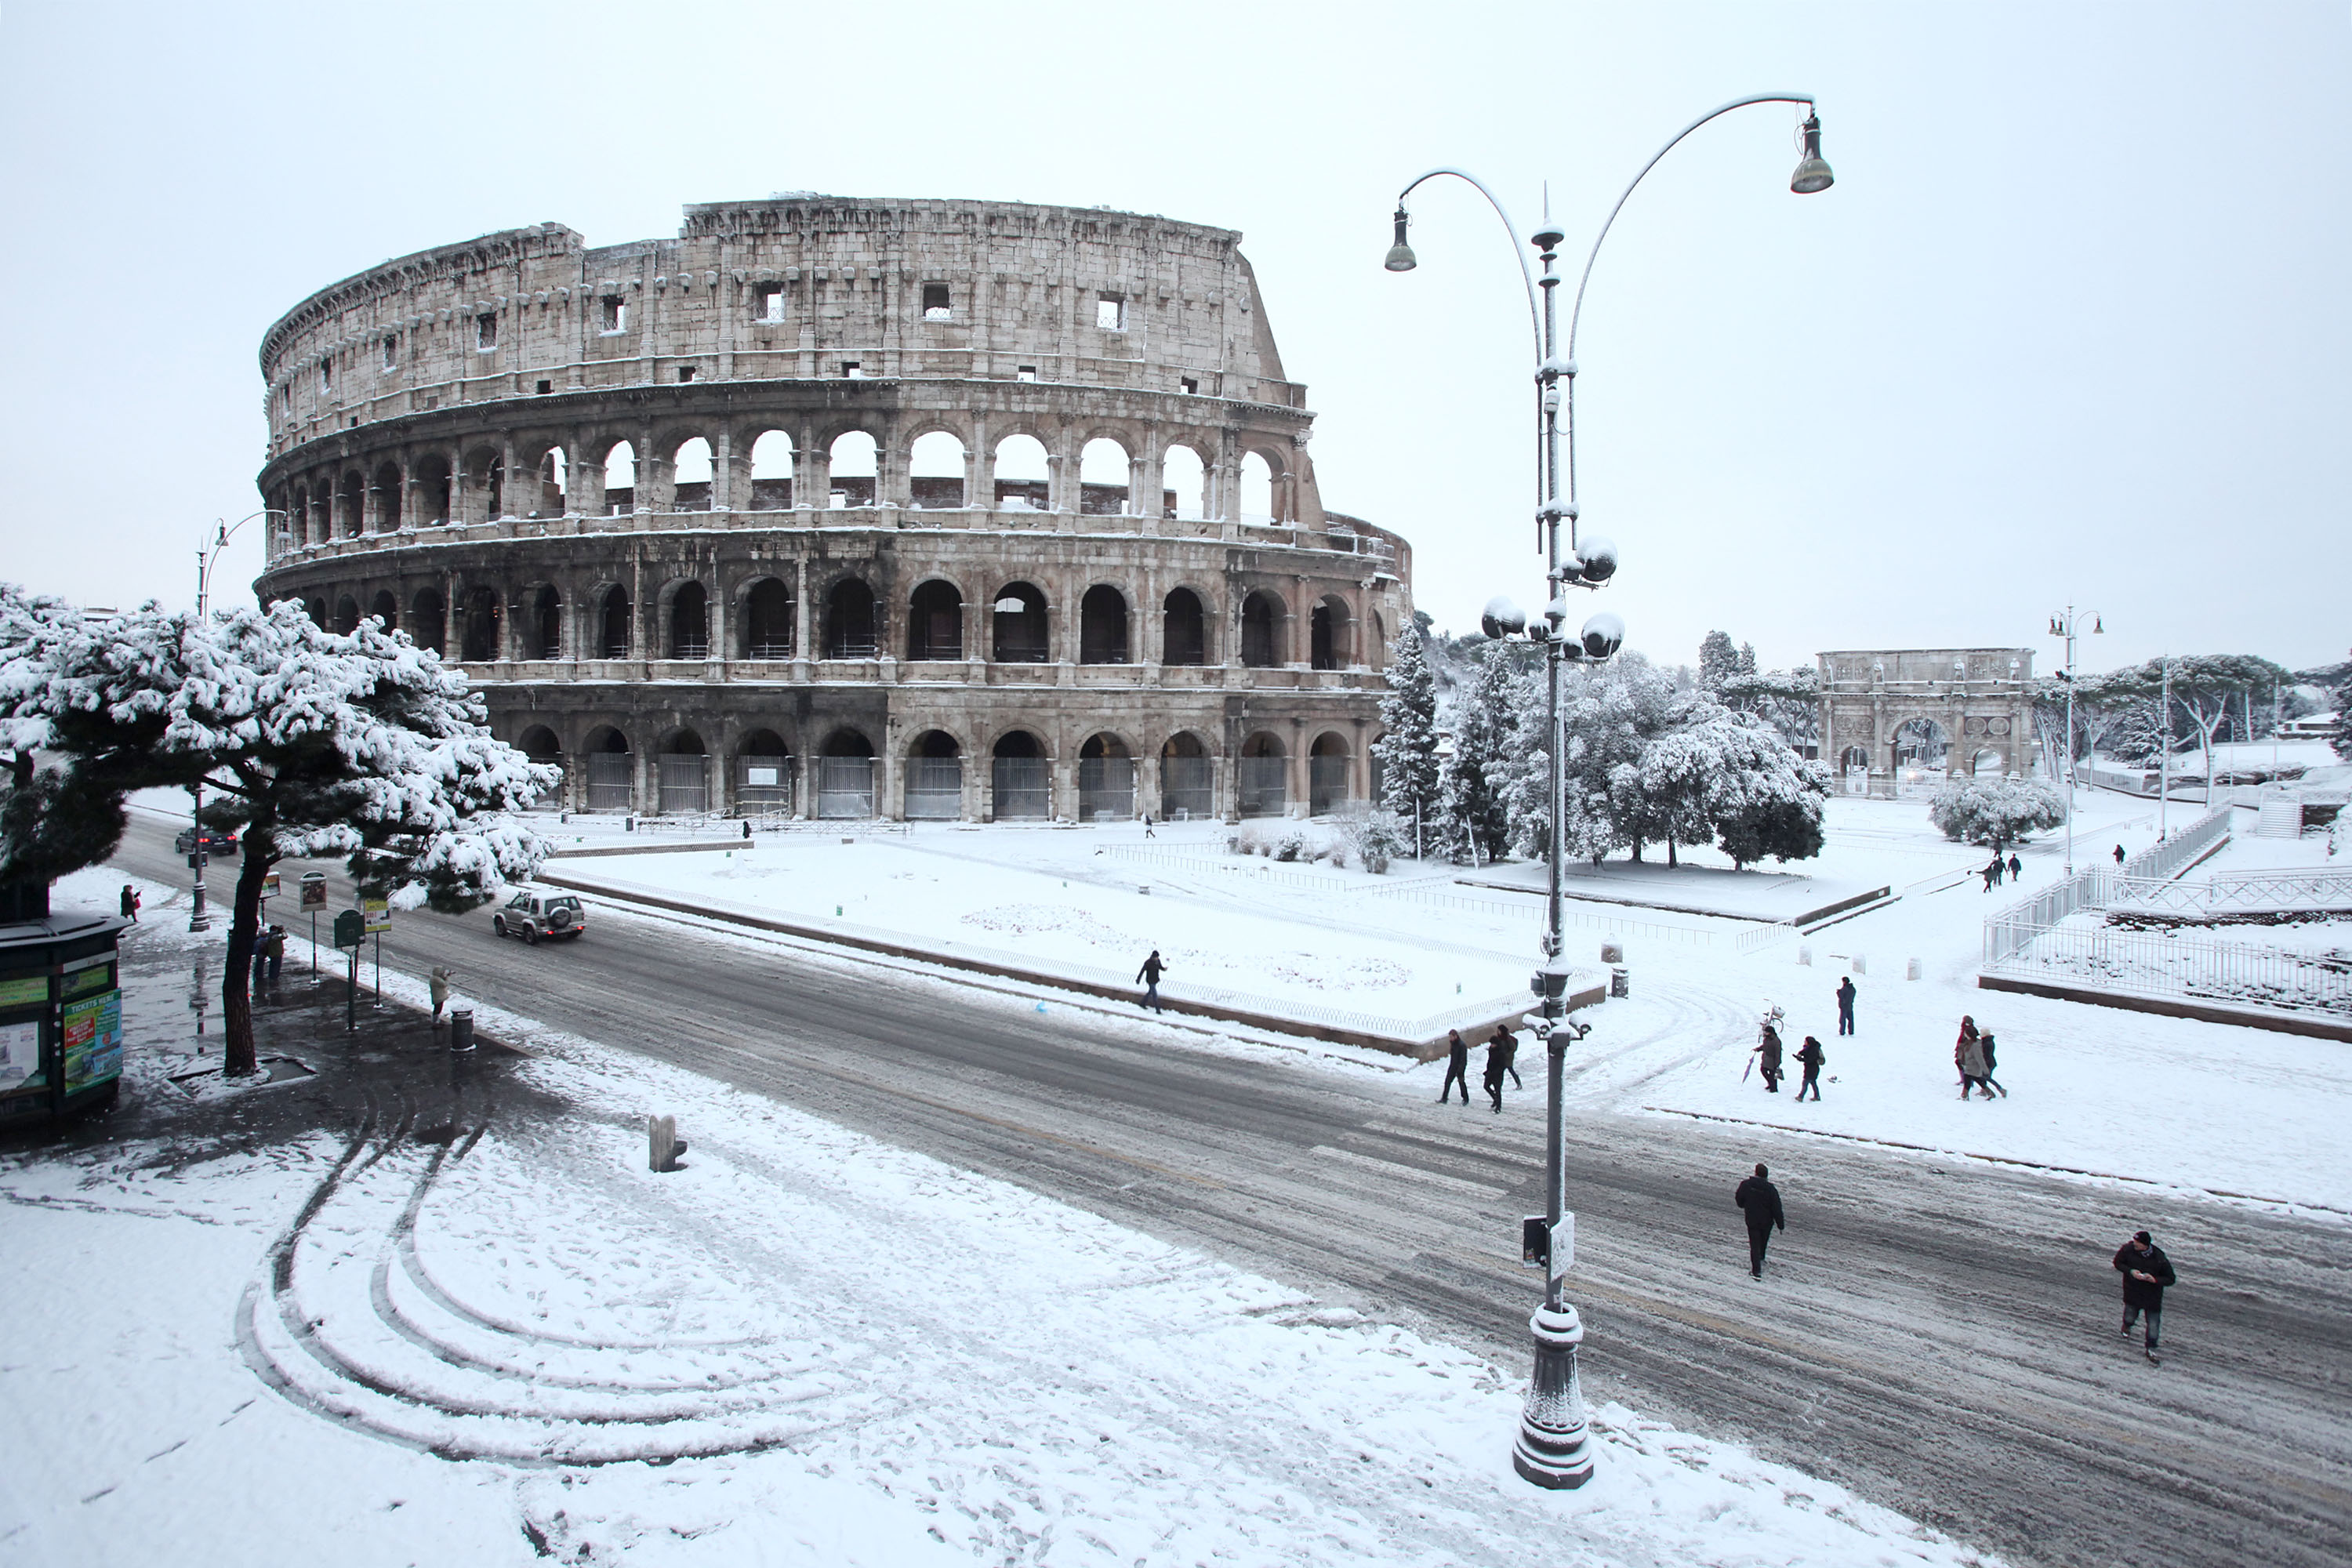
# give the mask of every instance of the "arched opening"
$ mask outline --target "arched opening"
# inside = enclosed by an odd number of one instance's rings
[[[363,524],[364,481],[357,470],[350,470],[341,477],[337,493],[338,531],[342,537],[357,537],[362,532]]]
[[[548,448],[538,464],[538,499],[530,515],[534,518],[563,515],[568,510],[568,458],[561,447]]]
[[[337,600],[333,616],[332,630],[341,635],[348,636],[356,631],[361,614],[357,601],[352,595],[343,595]]]
[[[452,518],[452,470],[446,458],[436,453],[430,453],[418,459],[409,479],[416,521],[428,525],[446,525]]]
[[[919,585],[912,595],[907,637],[908,646],[907,658],[911,661],[957,660],[962,658],[961,632],[962,600],[959,590],[951,584],[935,579]]]
[[[1183,731],[1164,742],[1160,755],[1160,813],[1164,821],[1211,817],[1214,812],[1213,760],[1200,736]]]
[[[1869,766],[1869,757],[1866,749],[1857,745],[1844,748],[1840,756],[1840,770],[1848,773],[1867,773]]]
[[[1349,785],[1350,758],[1347,742],[1338,732],[1325,732],[1312,743],[1308,759],[1309,781],[1309,816],[1327,816],[1342,809],[1350,797]]]
[[[1135,763],[1125,742],[1115,735],[1103,731],[1088,738],[1081,746],[1079,761],[1080,821],[1129,820],[1135,816]]]
[[[828,596],[824,658],[831,659],[870,658],[877,657],[879,627],[876,599],[869,586],[862,580],[851,576],[834,585]]]
[[[541,661],[563,658],[562,618],[561,595],[552,585],[542,585],[533,596],[530,618],[531,642],[529,657]]]
[[[369,502],[373,516],[373,531],[390,531],[401,527],[401,509],[404,490],[401,471],[395,464],[385,461],[375,469],[370,489]]]
[[[311,542],[310,510],[310,494],[307,486],[298,485],[293,489],[286,509],[289,515],[289,523],[292,542],[297,545]]]
[[[1039,590],[1028,583],[1013,583],[1001,589],[992,606],[993,658],[999,662],[1045,662],[1049,653],[1049,631],[1045,600]]]
[[[961,815],[961,764],[960,745],[952,736],[940,730],[929,730],[918,737],[909,752],[904,815],[913,820],[953,820]]]
[[[446,600],[437,589],[426,588],[416,593],[412,605],[411,635],[417,646],[428,649],[438,656],[446,653]]]
[[[562,758],[560,740],[552,730],[543,725],[533,725],[526,730],[517,742],[518,746],[532,763],[562,766]],[[530,802],[535,806],[545,808],[557,805],[562,799],[562,784],[561,779]]]
[[[1907,773],[1918,776],[1906,782],[1916,782],[1942,773],[1948,763],[1948,740],[1942,727],[1931,719],[1918,717],[1905,721],[1895,731],[1891,744],[1893,767],[1899,779]]]
[[[1042,442],[1028,435],[1009,436],[997,445],[994,465],[994,499],[997,509],[1014,510],[1045,510],[1051,507],[1048,455]]]
[[[2006,773],[2006,757],[2004,752],[1995,748],[1987,747],[1977,750],[1971,760],[1970,773],[1973,777],[1999,777]]]
[[[1241,466],[1239,489],[1239,517],[1242,521],[1264,524],[1271,523],[1276,519],[1275,476],[1272,466],[1262,454],[1254,451],[1245,455]]]
[[[331,629],[331,613],[324,598],[313,595],[298,601],[304,616],[316,627],[323,631]]]
[[[369,614],[379,621],[383,631],[389,633],[398,629],[400,616],[397,599],[390,591],[380,591],[374,595],[370,606]]]
[[[460,484],[463,494],[451,521],[495,520],[504,515],[505,475],[502,456],[494,448],[478,447],[464,458],[461,468]],[[478,494],[481,497],[481,506],[475,507],[472,498]]]
[[[846,432],[835,439],[830,449],[830,507],[835,509],[870,508],[877,504],[877,493],[878,448],[873,437],[863,430]]]
[[[678,660],[698,660],[709,657],[707,594],[699,582],[688,582],[677,586],[671,598],[668,622],[667,658]]]
[[[1161,515],[1170,519],[1196,520],[1205,517],[1206,470],[1202,456],[1190,446],[1176,445],[1167,447],[1162,456],[1162,479]]]
[[[1244,817],[1281,816],[1287,813],[1287,761],[1281,740],[1269,732],[1261,731],[1247,737],[1237,763],[1238,813]]]
[[[488,587],[477,586],[467,591],[463,599],[463,628],[461,641],[461,656],[464,662],[487,662],[499,658],[499,604],[498,595]]]
[[[785,510],[793,506],[795,452],[791,436],[782,429],[770,429],[760,434],[751,447],[751,509],[757,510]]]
[[[663,744],[657,756],[657,809],[662,815],[706,813],[709,809],[709,773],[707,752],[700,736],[690,728],[675,732]]]
[[[743,623],[743,658],[758,659],[783,659],[793,657],[794,611],[788,588],[780,579],[770,577],[754,582],[744,600]]]
[[[631,606],[626,590],[615,584],[604,593],[600,605],[598,647],[603,658],[627,658],[631,653]]]
[[[1282,618],[1282,605],[1274,595],[1264,591],[1254,591],[1245,597],[1242,612],[1242,664],[1251,668],[1274,668],[1282,663],[1277,634]]]
[[[1163,664],[1174,666],[1200,666],[1208,662],[1206,612],[1198,595],[1189,589],[1181,587],[1171,591],[1164,599]]]
[[[604,491],[607,515],[625,515],[634,510],[637,466],[633,445],[625,440],[615,444],[606,455],[604,468]]]
[[[735,795],[738,811],[746,816],[772,816],[789,815],[792,809],[792,776],[790,752],[782,738],[772,730],[759,729],[745,735],[739,745],[736,761]]]
[[[585,810],[593,811],[629,811],[634,805],[633,762],[625,736],[616,729],[606,727],[591,733],[584,756],[586,777]]]
[[[818,763],[817,816],[827,819],[862,818],[876,816],[876,760],[870,741],[855,730],[837,730],[824,743]]]
[[[996,820],[1044,820],[1051,816],[1050,763],[1039,740],[1026,731],[1012,731],[998,739],[992,747],[992,816]]]
[[[911,447],[909,463],[910,501],[915,508],[929,510],[952,510],[964,508],[966,456],[961,441],[950,431],[930,431],[919,437]]]
[[[679,511],[706,511],[712,509],[714,471],[712,448],[707,437],[694,437],[678,445],[672,458],[673,510]]]
[[[1122,515],[1128,513],[1132,475],[1129,454],[1119,443],[1105,437],[1087,441],[1080,453],[1080,511],[1088,515]]]
[[[1104,584],[1087,589],[1081,602],[1080,664],[1124,664],[1129,662],[1128,616],[1126,600],[1118,589]]]
[[[1347,604],[1336,596],[1327,596],[1314,605],[1310,613],[1310,668],[1319,670],[1336,670],[1347,668],[1352,661],[1351,623]]]

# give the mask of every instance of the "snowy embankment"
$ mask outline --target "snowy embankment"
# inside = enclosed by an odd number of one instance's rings
[[[1836,1487],[1608,1406],[1599,1414],[1597,1479],[1578,1494],[1539,1493],[1509,1471],[1520,1375],[1007,1184],[950,1168],[689,1074],[494,1015],[484,1022],[538,1054],[510,1070],[542,1110],[414,1131],[397,1118],[251,1152],[192,1135],[13,1158],[0,1167],[7,1299],[44,1304],[16,1320],[0,1397],[44,1424],[10,1445],[0,1529],[9,1561],[88,1564],[232,1561],[262,1541],[277,1561],[668,1563],[1972,1563],[1979,1556]],[[646,1172],[641,1114],[675,1113],[693,1142],[684,1171]]]

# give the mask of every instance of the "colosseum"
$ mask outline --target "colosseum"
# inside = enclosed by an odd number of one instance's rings
[[[463,664],[501,737],[565,769],[560,805],[578,810],[1003,821],[1322,815],[1369,799],[1387,640],[1412,615],[1409,547],[1394,533],[1323,507],[1309,457],[1305,386],[1287,378],[1238,233],[1094,208],[789,195],[688,207],[679,237],[594,248],[557,223],[495,234],[386,262],[301,301],[263,340],[270,447],[258,482],[274,524],[258,596],[299,599],[320,623],[347,629],[373,615]]]

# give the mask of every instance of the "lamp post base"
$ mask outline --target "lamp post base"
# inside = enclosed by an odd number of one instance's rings
[[[1584,1330],[1572,1305],[1540,1309],[1529,1321],[1537,1347],[1534,1375],[1513,1453],[1514,1468],[1528,1481],[1549,1489],[1574,1489],[1587,1483],[1594,1473],[1589,1430],[1580,1394],[1576,1358]]]

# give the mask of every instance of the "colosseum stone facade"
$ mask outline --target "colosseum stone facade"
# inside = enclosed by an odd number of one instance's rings
[[[373,614],[463,663],[501,737],[565,767],[562,804],[573,809],[984,820],[1322,814],[1368,798],[1386,641],[1412,615],[1409,547],[1394,533],[1324,509],[1314,479],[1304,386],[1286,378],[1238,234],[1152,216],[1037,205],[794,196],[688,207],[679,237],[593,248],[560,224],[505,232],[390,261],[304,300],[262,342],[271,446],[259,484],[274,523],[260,598],[299,598],[321,623],[347,628]]]

